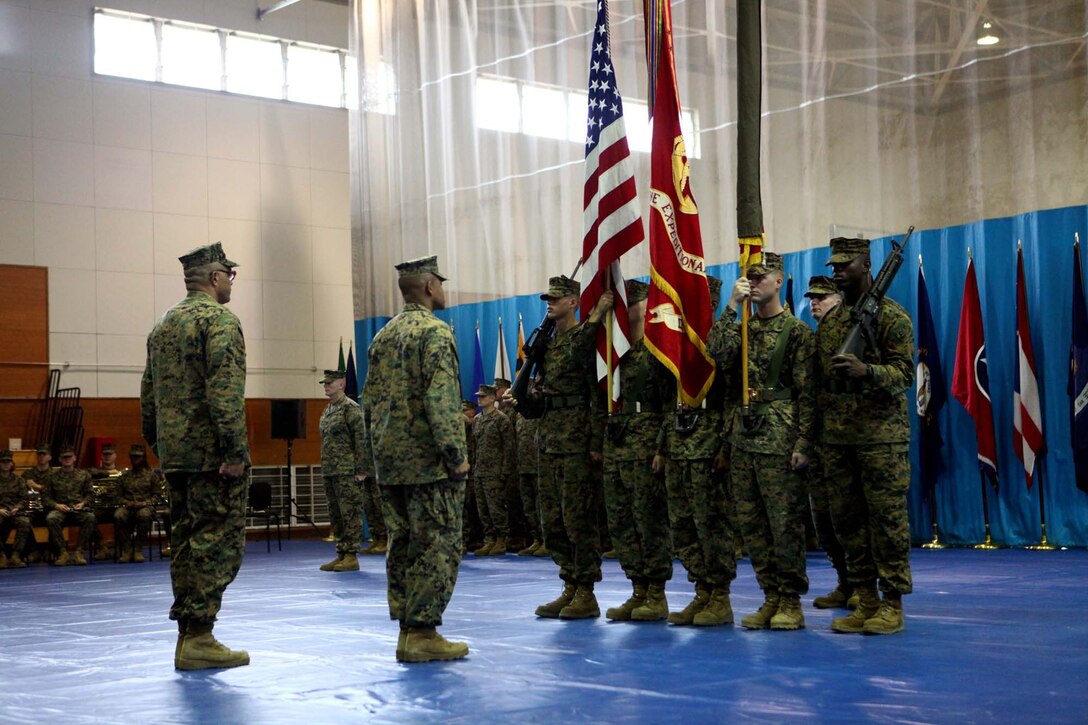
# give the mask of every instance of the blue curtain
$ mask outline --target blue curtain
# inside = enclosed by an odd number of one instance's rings
[[[1039,542],[1041,530],[1039,488],[1044,489],[1048,540],[1060,546],[1088,546],[1088,496],[1075,486],[1070,438],[1070,404],[1067,387],[1071,335],[1072,245],[1075,232],[1088,241],[1088,206],[1076,206],[915,233],[889,295],[915,316],[918,255],[922,254],[946,384],[952,384],[957,331],[969,246],[976,262],[983,312],[999,462],[999,491],[987,490],[992,537],[1000,545],[1021,546]],[[937,521],[943,540],[955,544],[974,544],[984,539],[983,511],[973,421],[952,395],[938,416],[945,444],[941,452],[943,469],[936,486]],[[1017,240],[1023,240],[1028,298],[1048,450],[1038,460],[1034,488],[1027,490],[1023,469],[1012,447],[1012,394],[1017,352],[1015,296]],[[496,354],[499,315],[503,316],[507,350],[517,349],[517,327],[509,322],[523,315],[526,337],[544,316],[545,305],[535,294],[444,309],[438,315],[454,325],[459,351],[472,355],[476,320],[480,321],[485,370]],[[813,325],[808,306],[800,303],[810,275],[826,274],[826,247],[785,255],[785,272],[795,276],[799,318]],[[909,499],[912,538],[919,544],[932,538],[932,517],[914,468]],[[356,336],[361,350],[366,348],[386,317],[356,321]],[[738,272],[736,262],[710,268],[710,272],[724,280],[723,298],[727,297]],[[891,247],[889,239],[874,240],[872,251],[874,273]],[[916,462],[919,427],[910,390],[912,426],[911,459]],[[471,388],[472,361],[461,361],[463,390]],[[360,380],[365,378],[366,358],[360,354]]]

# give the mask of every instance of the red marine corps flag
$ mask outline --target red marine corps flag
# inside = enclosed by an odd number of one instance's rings
[[[680,125],[680,106],[675,74],[670,1],[663,2],[660,54],[654,99],[651,158],[650,235],[651,285],[648,300],[645,339],[648,348],[678,379],[678,401],[691,406],[700,404],[714,380],[715,366],[705,349],[705,341],[713,321],[705,267],[697,207],[690,188],[688,159]]]
[[[597,379],[602,380],[608,375],[608,339],[612,345],[611,362],[616,380],[616,361],[630,349],[630,334],[624,281],[620,268],[620,256],[642,242],[645,237],[625,127],[622,104],[610,52],[606,0],[600,0],[591,48],[589,68],[583,223],[584,228],[580,306],[581,318],[586,319],[606,289],[614,293],[613,313],[607,316],[611,331],[603,325],[598,329],[597,348]],[[618,398],[619,386],[613,385],[613,399]]]

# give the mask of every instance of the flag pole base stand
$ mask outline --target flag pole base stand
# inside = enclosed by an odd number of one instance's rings
[[[987,533],[985,541],[979,544],[974,545],[973,549],[984,550],[995,550],[999,548],[999,546],[993,543],[991,536]]]
[[[1058,547],[1049,543],[1044,533],[1039,544],[1026,547],[1026,549],[1036,551],[1052,551],[1058,549]]]
[[[935,538],[931,541],[922,545],[921,548],[926,549],[943,549],[948,547],[939,541],[937,537],[933,537]]]

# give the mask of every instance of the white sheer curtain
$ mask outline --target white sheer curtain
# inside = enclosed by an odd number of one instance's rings
[[[769,249],[790,252],[825,245],[832,231],[874,236],[901,231],[910,223],[926,229],[1088,201],[1085,41],[1088,22],[1084,0],[767,0],[764,4],[763,197]],[[403,259],[436,253],[448,275],[450,305],[538,292],[551,274],[570,273],[580,251],[583,147],[574,137],[586,114],[584,95],[596,0],[354,0],[350,62],[359,79],[351,125],[355,311],[358,320],[391,314],[400,307],[391,265]],[[735,260],[735,1],[673,0],[680,100],[693,117],[691,180],[700,211],[707,262],[714,265]],[[647,133],[638,102],[647,100],[641,0],[610,0],[613,59],[632,137]],[[646,275],[648,257],[644,245],[623,258],[626,277]],[[646,153],[634,154],[644,200],[650,171]],[[987,34],[998,39],[993,45],[977,44]]]

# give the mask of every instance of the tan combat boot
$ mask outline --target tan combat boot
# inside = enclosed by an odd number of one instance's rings
[[[857,607],[850,615],[834,619],[831,624],[831,630],[837,633],[863,633],[865,622],[876,614],[880,607],[880,600],[874,584],[855,588],[855,594],[859,599]]]
[[[617,607],[612,607],[606,610],[605,614],[606,618],[612,621],[629,621],[633,610],[643,604],[645,600],[647,588],[647,582],[640,580],[632,580],[632,594],[627,600]]]
[[[334,571],[336,565],[344,558],[344,554],[338,552],[336,558],[319,566],[319,570],[329,572]]]
[[[696,626],[717,626],[734,623],[734,614],[731,606],[730,595],[730,589],[728,585],[712,588],[708,601],[701,611],[695,614],[692,623]]]
[[[859,597],[857,591],[855,590],[848,599],[846,603],[846,608],[852,611],[856,609],[858,602]]]
[[[387,539],[382,538],[374,541],[372,545],[366,551],[366,553],[376,555],[383,555],[387,553],[388,547]]]
[[[495,540],[492,538],[486,538],[482,546],[473,552],[475,556],[489,556],[495,544]]]
[[[360,567],[356,554],[352,553],[348,553],[343,555],[335,565],[333,569],[334,572],[344,572],[359,571]]]
[[[69,563],[72,565],[81,566],[87,565],[87,561],[83,555],[82,551],[75,551],[70,557]]]
[[[175,660],[175,668],[181,670],[217,669],[249,665],[250,661],[247,651],[232,651],[217,641],[212,634],[212,624],[201,625],[190,623],[185,634],[182,638]]]
[[[545,542],[541,541],[540,545],[532,555],[532,556],[537,557],[550,557],[552,556],[551,552],[547,549]]]
[[[797,630],[805,627],[804,618],[799,595],[795,594],[783,594],[780,598],[778,610],[770,619],[770,630]]]
[[[812,603],[815,608],[820,609],[845,609],[852,593],[847,585],[840,583],[836,589],[823,596],[815,597]]]
[[[876,614],[864,622],[863,629],[864,634],[884,635],[897,633],[904,630],[904,622],[901,596],[890,596],[886,594]]]
[[[18,552],[14,552],[8,560],[7,563],[7,568],[23,568],[27,566],[27,565],[20,556]]]
[[[534,556],[536,552],[542,544],[539,540],[533,540],[530,545],[516,553],[519,556]]]
[[[138,546],[135,546],[130,550],[131,560],[134,563],[143,563],[145,559],[142,553],[142,548]]]
[[[582,619],[600,617],[599,606],[594,594],[594,584],[579,584],[570,603],[560,611],[558,617],[562,619]]]
[[[52,565],[59,567],[68,566],[70,563],[70,557],[67,551],[65,549],[57,556]]]
[[[8,558],[4,552],[0,551],[0,569],[4,569],[8,568]]]
[[[119,552],[117,562],[122,564],[125,563],[130,563],[132,560],[132,555],[129,549],[122,547]]]
[[[631,611],[631,621],[659,621],[664,620],[669,616],[668,605],[666,598],[664,581],[651,581],[646,588],[645,602]]]
[[[548,603],[538,606],[535,611],[536,616],[546,618],[558,618],[563,608],[570,604],[575,595],[576,587],[573,583],[565,582],[562,592],[556,599]]]
[[[682,610],[670,613],[667,620],[669,624],[684,626],[693,624],[695,615],[701,611],[708,603],[711,591],[709,587],[700,583],[696,583],[695,588],[695,595],[691,602]]]
[[[466,643],[448,641],[433,628],[408,627],[402,633],[402,638],[403,645],[399,644],[396,656],[397,661],[407,663],[419,663],[433,661],[445,661],[463,658],[468,655],[469,649]]]
[[[780,602],[780,597],[777,591],[769,590],[765,592],[764,602],[758,610],[742,619],[741,624],[745,629],[765,629],[769,628],[771,620],[778,610]]]
[[[490,556],[504,556],[507,552],[507,545],[505,537],[497,537],[491,548],[487,555]]]

